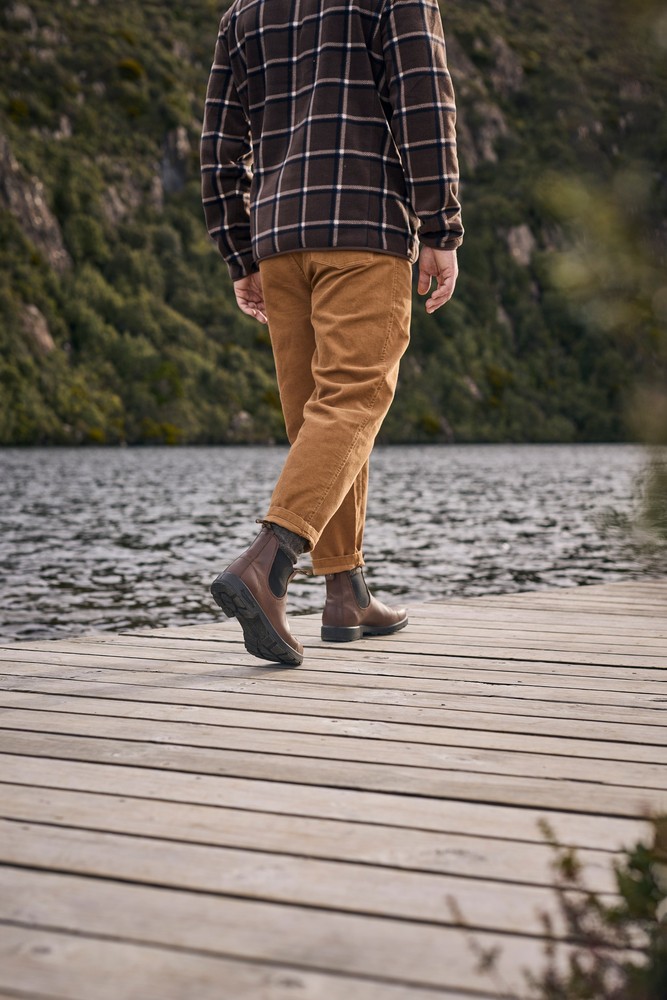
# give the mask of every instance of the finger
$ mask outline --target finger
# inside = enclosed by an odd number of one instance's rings
[[[260,322],[265,324],[268,322],[266,314],[266,309],[263,297],[260,296],[251,302],[254,317]]]
[[[423,295],[427,294],[430,289],[432,281],[432,276],[425,271],[421,270],[419,271],[418,288],[418,294]]]
[[[455,284],[455,278],[450,278],[440,285],[426,303],[426,308],[427,312],[432,312],[444,305],[453,295]]]
[[[237,304],[243,313],[257,320],[261,323],[266,324],[268,321],[266,316],[264,304],[238,297],[237,298]]]
[[[426,310],[430,313],[435,311],[445,304],[451,299],[454,290],[437,296],[435,294],[428,299],[425,305]]]

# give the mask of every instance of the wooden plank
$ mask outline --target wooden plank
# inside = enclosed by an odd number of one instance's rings
[[[345,663],[364,661],[377,662],[378,655],[388,660],[399,655],[403,661],[437,664],[437,660],[457,658],[462,665],[480,659],[575,665],[664,669],[667,664],[667,651],[664,643],[643,650],[641,639],[636,639],[634,647],[599,645],[605,652],[588,651],[575,642],[543,642],[532,648],[530,643],[506,643],[500,640],[481,645],[471,640],[451,641],[446,630],[440,635],[412,638],[407,629],[393,636],[375,637],[356,644],[325,644],[316,636],[310,643],[305,639],[309,659],[322,670],[321,660]],[[192,638],[187,632],[178,636],[165,636],[154,633],[144,636],[117,635],[112,642],[74,640],[58,643],[60,651],[79,651],[83,648],[102,653],[113,650],[136,657],[167,650],[173,653],[211,653],[227,655],[243,655],[242,635],[239,625],[235,624],[218,638]],[[300,634],[296,624],[295,633]]]
[[[116,680],[114,670],[89,671],[83,670],[76,672],[91,679],[85,680],[70,679],[71,670],[54,668],[51,677],[0,675],[0,690],[23,691],[124,699],[132,701],[174,704],[175,698],[181,706],[196,706],[236,710],[239,716],[256,720],[257,728],[262,728],[264,713],[311,716],[412,726],[435,727],[442,730],[461,729],[470,734],[480,731],[481,736],[493,741],[494,746],[508,734],[536,735],[583,741],[580,721],[549,717],[508,716],[497,713],[452,712],[441,708],[422,708],[409,705],[378,705],[365,700],[352,702],[292,697],[273,692],[269,696],[258,693],[253,689],[248,693],[192,688],[172,684],[161,686],[149,682],[155,675],[142,679],[133,674],[131,684]],[[624,744],[611,753],[623,754],[623,759],[659,761],[664,758],[661,745],[662,735],[659,727],[598,721],[587,724],[586,735],[589,741]]]
[[[601,594],[610,595],[627,590],[634,592],[635,586],[642,587],[648,590],[664,591],[667,583],[664,576],[653,576],[647,573],[643,573],[640,577],[630,579],[626,578],[614,581],[604,581],[579,585],[575,588],[570,586],[552,587],[545,589],[525,591],[520,592],[522,596],[529,598],[546,593],[555,595],[566,594],[574,589],[581,591],[584,601],[589,594]]]
[[[20,992],[0,994],[0,1000],[4,997],[36,997],[60,1000],[144,1000],[158,997],[162,1000],[218,1000],[222,998],[260,998],[264,1000],[428,1000],[439,997],[449,1000],[474,1000],[482,995],[404,986],[343,975],[312,972],[296,966],[256,964],[184,950],[173,951],[163,946],[133,943],[85,936],[82,930],[75,934],[5,924],[0,935],[0,980],[4,989],[18,988]]]
[[[616,634],[602,628],[602,622],[595,628],[587,627],[585,632],[576,633],[565,625],[559,630],[545,624],[541,629],[512,628],[508,625],[492,627],[488,623],[484,628],[476,621],[463,624],[458,620],[430,624],[411,617],[409,627],[391,637],[391,646],[403,651],[415,645],[428,645],[435,643],[440,645],[505,646],[546,650],[567,649],[584,652],[607,651],[620,654],[642,652],[665,656],[667,633],[651,629],[640,635]],[[295,619],[293,623],[300,636],[307,637],[309,643],[320,638],[320,620],[314,621],[304,617]],[[179,638],[178,636],[162,636],[158,630],[148,633],[122,632],[126,638]],[[181,629],[181,638],[203,640],[205,635],[192,635],[189,629]],[[240,641],[240,634],[235,628],[232,633]],[[208,636],[213,640],[214,632],[210,629]],[[225,639],[232,638],[225,633]]]
[[[0,690],[0,725],[4,709],[16,708],[81,715],[105,716],[221,727],[232,732],[237,729],[266,730],[277,733],[346,737],[369,741],[369,752],[385,755],[385,744],[410,743],[437,746],[491,750],[495,756],[501,751],[609,761],[626,761],[647,765],[655,776],[661,776],[662,766],[667,765],[667,746],[651,746],[586,739],[578,735],[568,739],[549,736],[537,729],[532,735],[492,732],[487,729],[447,728],[440,713],[436,723],[429,725],[356,720],[351,721],[331,715],[331,703],[325,703],[325,716],[288,713],[280,706],[281,711],[240,711],[230,708],[186,705],[182,698],[176,706],[171,700],[151,701],[144,699],[97,698],[90,695],[54,694]],[[649,772],[641,771],[643,781],[649,780]],[[382,746],[375,748],[372,741],[383,741]],[[586,778],[584,765],[577,773]],[[630,780],[636,778],[631,769]]]
[[[122,655],[130,658],[176,656],[194,663],[209,655],[233,657],[222,662],[250,662],[241,647],[241,636],[239,631],[235,641],[205,642],[200,640],[162,636],[115,636],[112,642],[70,640],[58,640],[58,652],[65,653],[86,651],[100,655],[119,655],[122,647]],[[379,654],[383,657],[401,652],[404,657],[418,655],[424,664],[428,658],[460,657],[489,659],[489,646],[455,645],[445,642],[420,643],[413,651],[407,651],[397,644],[398,640],[391,636],[384,638],[378,637],[361,649],[335,649],[318,641],[307,648],[308,661],[320,660],[344,662],[354,656],[354,662],[367,660],[375,663]],[[664,668],[667,664],[667,656],[624,652],[590,652],[573,649],[533,649],[522,646],[495,645],[492,650],[494,659],[565,663],[570,664],[580,662],[593,665]],[[10,651],[15,653],[28,651],[34,653],[53,652],[48,640],[14,647]]]
[[[216,650],[185,649],[161,650],[148,647],[139,651],[122,648],[122,659],[118,661],[119,647],[113,654],[120,669],[130,670],[149,669],[152,661],[159,660],[162,672],[178,672],[177,664],[186,664],[189,669],[193,664],[224,668],[225,677],[243,677],[270,676],[282,684],[315,684],[340,683],[344,674],[345,684],[360,687],[389,687],[414,691],[430,691],[464,696],[489,695],[534,701],[546,698],[552,705],[554,701],[637,709],[663,704],[657,689],[654,693],[639,693],[580,688],[567,684],[546,693],[536,684],[486,684],[478,678],[467,680],[449,680],[438,664],[421,664],[411,671],[406,664],[400,668],[400,673],[393,672],[390,665],[385,672],[383,658],[378,658],[373,669],[369,670],[369,661],[345,661],[332,659],[327,670],[308,663],[296,670],[273,664],[261,664],[249,654],[220,653]],[[107,653],[95,651],[103,666],[107,664]],[[71,662],[69,651],[64,662]],[[53,653],[49,659],[58,657]]]
[[[153,805],[162,802],[270,814],[269,826],[279,816],[333,820],[348,823],[348,831],[359,823],[399,829],[403,835],[415,831],[495,837],[527,844],[544,844],[538,822],[547,817],[559,842],[567,846],[612,851],[635,843],[650,835],[650,824],[644,819],[540,809],[529,806],[519,808],[461,800],[398,795],[324,786],[291,784],[283,780],[263,780],[198,773],[193,780],[192,774],[171,769],[155,770],[138,765],[110,764],[52,758],[29,757],[0,753],[0,769],[5,781],[31,786],[103,793],[129,797],[134,801],[145,798]]]
[[[36,733],[7,730],[0,733],[0,752],[104,763],[122,759],[124,764],[203,774],[240,776],[270,781],[277,776],[288,783],[317,785],[471,801],[627,817],[635,817],[667,809],[667,795],[662,791],[633,787],[602,785],[597,782],[494,774],[479,772],[398,766],[375,763],[342,761],[291,755],[193,747],[167,742],[149,742],[55,734],[44,731]]]
[[[511,607],[491,602],[480,602],[467,597],[450,600],[444,603],[430,602],[423,604],[408,604],[408,611],[411,623],[429,625],[435,629],[441,628],[441,623],[450,621],[483,625],[486,621],[498,627],[513,624],[521,628],[538,623],[559,628],[587,626],[604,634],[636,628],[640,634],[652,635],[656,628],[664,628],[664,607],[657,613],[648,615],[636,614],[634,608],[627,612],[615,610],[613,618],[578,601],[576,608],[564,608],[559,605],[549,603],[548,607],[538,608],[525,603],[516,603]],[[185,630],[196,634],[210,631],[220,633],[232,625],[233,619],[213,617],[209,622],[192,623],[184,626],[161,626],[157,628],[120,628],[118,635],[149,635],[166,630],[177,632]],[[294,615],[292,621],[305,627],[319,628],[322,616],[316,614]],[[109,633],[99,633],[98,638],[108,637]],[[641,601],[637,606],[641,610]]]
[[[411,618],[409,627],[391,637],[391,647],[405,652],[413,646],[429,648],[433,643],[446,648],[453,645],[528,648],[544,650],[563,649],[581,652],[607,651],[620,654],[642,652],[665,656],[667,633],[651,629],[644,634],[610,633],[599,623],[595,629],[590,626],[578,634],[565,625],[559,630],[545,624],[540,628],[511,628],[507,625],[492,627],[489,622],[484,626],[476,621],[463,624],[456,618],[450,622],[442,619],[431,624]],[[188,628],[182,628],[165,637],[160,629],[149,632],[122,632],[124,639],[181,639],[191,641],[217,641],[214,628],[205,633],[195,634]],[[293,626],[300,636],[308,639],[308,644],[319,643],[321,622],[304,617],[294,619]],[[242,641],[240,632],[235,627],[224,632],[224,640]],[[382,637],[374,637],[373,646],[377,646]],[[326,648],[331,648],[332,644],[323,643]]]
[[[494,712],[514,717],[548,717],[583,721],[593,725],[602,718],[600,709],[593,703],[555,702],[550,700],[548,691],[533,699],[499,696],[496,692],[486,697],[446,693],[446,700],[440,685],[435,684],[435,692],[441,696],[434,701],[433,686],[428,679],[421,679],[418,687],[413,680],[391,677],[383,688],[377,688],[375,680],[350,674],[346,678],[302,669],[298,672],[277,667],[236,667],[211,663],[198,663],[199,672],[174,662],[145,660],[136,662],[108,657],[98,657],[92,661],[137,684],[168,680],[169,686],[185,686],[192,690],[265,694],[278,698],[282,694],[295,698],[431,708],[435,705],[444,710],[458,713],[463,720],[470,714]],[[666,710],[604,705],[604,722],[626,725],[638,724],[659,728],[653,741],[661,742]],[[63,670],[71,677],[78,678],[96,672],[96,668],[76,666],[74,653],[63,656],[53,653],[54,664],[40,664],[40,668]],[[84,664],[91,662],[91,657],[85,657]]]
[[[567,739],[567,755],[601,757],[607,759],[643,761],[656,764],[667,762],[667,751],[660,744],[661,735],[657,727],[625,725],[601,722],[588,724],[583,738],[580,722],[560,719],[537,719],[468,713],[465,717],[440,709],[382,706],[361,702],[335,702],[312,699],[212,691],[191,692],[180,688],[98,683],[55,678],[4,679],[0,674],[0,692],[12,681],[11,694],[24,692],[63,695],[69,705],[73,698],[102,698],[171,706],[178,690],[179,720],[191,720],[190,708],[215,710],[217,721],[259,729],[288,727],[303,732],[335,732],[342,735],[377,737],[383,735],[390,739],[416,739],[420,742],[453,743],[463,746],[486,746],[490,744],[499,749],[540,750],[536,737],[556,741],[547,745],[556,750]],[[0,700],[9,708],[7,695],[0,693]],[[66,703],[60,698],[59,707]],[[456,730],[466,734],[464,739]]]
[[[462,604],[455,607],[409,608],[409,627],[404,634],[437,637],[453,628],[478,634],[499,633],[508,629],[533,635],[543,630],[550,633],[575,637],[602,636],[625,641],[634,638],[662,638],[665,632],[664,615],[656,616],[649,619],[615,615],[612,622],[605,616],[583,613],[533,611],[529,609],[481,608],[475,609]],[[124,629],[117,633],[128,637],[145,638],[158,633],[167,638],[185,636],[195,639],[231,638],[236,632],[234,621],[230,620],[182,626],[164,626],[157,629]],[[321,616],[299,615],[292,619],[295,628],[304,634],[320,636]],[[71,637],[101,642],[108,634]],[[18,642],[5,645],[6,649],[23,645]]]
[[[661,669],[651,668],[593,666],[582,664],[567,664],[496,660],[490,658],[462,661],[458,658],[429,659],[423,662],[412,663],[412,658],[400,656],[395,664],[388,660],[382,660],[382,672],[387,676],[422,676],[436,670],[438,676],[485,681],[496,674],[518,683],[529,682],[539,686],[573,686],[585,688],[606,687],[622,689],[624,685],[640,682],[647,685],[646,690],[662,690],[652,685],[665,685],[667,678]],[[0,658],[0,674],[29,673],[27,667],[19,668],[21,663],[36,667],[62,661],[63,657],[55,650],[33,653],[20,652]],[[124,657],[94,656],[101,666],[109,666],[109,659],[128,665]],[[230,655],[231,665],[238,664],[241,649],[235,649]],[[65,662],[78,663],[79,650],[64,657]],[[320,667],[320,661],[307,664],[306,669],[316,672]],[[344,668],[348,661],[342,657],[333,661],[334,672],[340,662]]]
[[[495,644],[492,649],[493,658],[529,660],[572,663],[581,662],[591,664],[667,668],[667,654],[661,649],[644,653],[641,648],[629,653],[625,647],[616,651],[610,646],[600,646],[600,651],[580,650],[575,643],[558,642],[535,649],[522,645]],[[490,647],[466,643],[457,645],[448,641],[446,633],[435,642],[418,641],[411,652],[405,647],[410,644],[393,636],[373,638],[361,652],[369,659],[380,653],[387,653],[427,657],[455,657],[464,654],[468,658],[488,658]],[[184,637],[177,638],[152,634],[144,637],[119,635],[114,637],[113,647],[136,656],[148,655],[151,650],[158,654],[165,651],[187,653],[220,653],[223,645],[228,646],[227,655],[233,652],[234,644],[226,639],[222,642],[205,642]],[[358,658],[359,649],[345,649],[324,645],[318,640],[308,648],[307,655],[315,659],[344,659],[353,655]],[[84,646],[82,642],[73,640],[69,643],[59,642],[61,651],[78,651]],[[90,651],[107,652],[111,643],[88,643],[84,647]],[[31,645],[32,651],[44,651],[48,646],[36,642]],[[236,633],[236,643],[241,646],[241,633],[239,627]],[[298,625],[293,626],[298,636]]]
[[[8,987],[5,989],[0,989],[0,1000],[61,1000],[61,998],[53,996],[54,994],[37,993],[33,991],[29,991],[17,989],[15,990]]]
[[[507,629],[519,633],[539,633],[540,628],[549,633],[566,634],[578,637],[588,635],[604,635],[619,641],[634,638],[663,638],[667,632],[662,614],[651,618],[617,615],[610,622],[608,617],[584,611],[577,613],[555,611],[551,612],[535,610],[528,608],[498,608],[494,606],[473,608],[461,604],[454,606],[442,605],[430,609],[426,606],[409,609],[410,631],[421,631],[437,634],[452,628],[482,632],[500,632]],[[206,635],[216,630],[212,624],[186,626],[189,633]],[[320,618],[314,620],[309,616],[300,616],[294,619],[301,626],[310,627],[316,632]],[[122,634],[140,634],[140,630],[122,630]],[[178,631],[172,626],[169,631]],[[218,624],[217,629],[219,635],[221,630]]]
[[[314,908],[321,910],[368,915],[456,927],[457,916],[442,903],[448,898],[465,899],[466,920],[477,929],[493,931],[500,928],[515,934],[535,934],[535,913],[550,912],[553,916],[553,934],[561,938],[568,933],[566,923],[556,908],[552,890],[546,887],[400,869],[338,860],[332,861],[110,833],[0,819],[0,838],[3,864],[208,894]],[[603,900],[609,906],[616,897],[603,893]]]
[[[310,644],[307,637],[299,633],[307,648],[306,668],[314,670],[368,669],[369,664],[376,668],[379,659],[387,664],[387,669],[393,673],[416,676],[425,669],[451,672],[455,670],[516,673],[521,667],[538,677],[546,669],[554,675],[569,675],[576,678],[605,676],[612,681],[609,690],[623,689],[628,682],[650,682],[665,685],[667,681],[667,654],[663,654],[667,644],[657,648],[663,655],[649,657],[653,661],[651,666],[634,664],[633,657],[620,653],[609,663],[597,663],[598,656],[592,656],[589,664],[587,651],[574,648],[570,656],[560,658],[546,642],[517,643],[515,649],[490,641],[483,647],[468,639],[455,647],[447,641],[432,643],[419,638],[402,641],[397,637],[378,638],[360,645],[324,644],[317,638]],[[172,639],[158,636],[143,641],[140,647],[128,647],[127,637],[122,637],[114,647],[116,655],[128,653],[131,658],[144,656],[149,649],[157,653],[170,650],[177,654],[208,653],[223,657],[231,664],[244,660],[245,654],[239,632],[234,643],[224,640],[193,638],[187,635]],[[108,652],[108,643],[91,651],[103,653]],[[74,653],[81,651],[81,643],[77,643]],[[634,649],[638,649],[638,641],[634,639]]]
[[[552,587],[502,593],[486,593],[468,598],[474,602],[498,602],[506,599],[521,600],[529,604],[545,600],[554,603],[571,600],[574,594],[579,595],[581,604],[587,605],[600,600],[611,602],[618,600],[624,600],[630,603],[638,603],[638,593],[644,601],[662,601],[665,596],[664,577],[654,580],[637,580],[615,583],[585,584],[577,586]],[[446,602],[459,599],[453,595],[439,599]],[[635,584],[639,590],[635,590]]]
[[[487,990],[489,978],[477,969],[477,959],[466,946],[466,936],[457,928],[238,899],[50,873],[8,868],[1,871],[0,918],[35,926],[46,925],[68,931],[107,935],[118,939],[202,951],[209,954],[299,966],[306,969],[366,977],[406,986]],[[480,932],[475,936],[480,948],[500,948],[498,973],[509,989],[521,995],[525,984],[520,970],[542,962],[542,944],[537,938]]]
[[[6,990],[0,990],[0,1000],[60,1000],[52,995],[40,994],[20,990],[9,992]]]
[[[70,791],[0,783],[0,814],[4,819],[124,834],[269,853],[367,864],[389,868],[549,887],[553,881],[554,851],[549,845],[509,841],[492,836],[453,834],[407,829],[362,822],[353,823],[273,814],[269,823],[255,811],[121,797],[116,795]],[[601,892],[616,892],[611,860],[621,856],[608,850],[578,850],[586,887]]]
[[[454,680],[526,684],[541,686],[599,690],[603,687],[611,691],[630,691],[661,694],[667,692],[667,677],[660,670],[639,668],[605,667],[592,667],[572,665],[524,663],[489,659],[473,661],[464,665],[444,659],[413,663],[408,657],[399,656],[396,663],[383,664],[382,676],[408,676],[418,679],[426,675]],[[31,671],[27,668],[19,669],[17,664],[26,663],[36,667],[49,662],[50,654],[45,652],[10,660],[0,661],[0,674],[22,673],[27,676]],[[302,670],[325,673],[345,673],[355,662],[337,658],[332,662],[330,671],[321,670],[322,661],[307,664]],[[97,657],[100,666],[107,666],[110,657]],[[358,668],[357,672],[373,672],[365,660],[364,669]],[[238,664],[239,653],[232,657]]]
[[[511,596],[520,596],[531,602],[534,597],[547,595],[556,601],[571,598],[574,592],[580,592],[582,600],[587,603],[591,600],[603,598],[608,601],[619,599],[636,601],[636,595],[638,590],[642,592],[648,600],[652,594],[655,599],[661,599],[665,594],[664,576],[653,579],[648,579],[644,577],[636,580],[622,580],[611,582],[600,582],[596,584],[584,584],[579,586],[551,587],[538,590],[529,590],[521,592],[514,592]],[[492,598],[499,595],[488,595]]]
[[[464,601],[472,607],[494,607],[517,608],[529,607],[533,611],[585,613],[604,616],[621,615],[638,618],[653,618],[664,614],[665,604],[662,598],[642,603],[631,600],[612,600],[602,596],[595,600],[589,598],[585,600],[572,596],[556,600],[551,594],[540,599],[534,599],[528,602],[518,595],[498,595],[493,597],[456,599],[448,599],[442,602],[431,602],[436,605],[442,603],[452,608]]]
[[[469,774],[505,775],[559,779],[601,784],[608,788],[640,788],[646,791],[667,791],[667,768],[651,763],[624,762],[621,769],[616,761],[590,758],[572,758],[547,752],[515,752],[484,748],[399,742],[387,739],[378,742],[346,736],[267,730],[174,721],[146,716],[132,717],[132,703],[119,703],[115,714],[84,715],[52,710],[43,712],[26,709],[0,709],[0,728],[50,733],[173,744],[232,752],[309,758],[322,761],[359,762],[393,767],[407,780],[409,770],[417,772],[437,771],[448,776],[454,771],[463,771]],[[169,715],[169,709],[163,707],[163,715]],[[125,704],[129,705],[127,714],[122,710]],[[101,706],[104,710],[109,703],[102,701]]]

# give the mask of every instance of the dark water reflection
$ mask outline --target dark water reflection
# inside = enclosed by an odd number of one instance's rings
[[[153,626],[211,621],[218,616],[208,593],[209,580],[255,535],[254,517],[262,515],[286,452],[282,448],[193,448],[0,450],[0,634],[5,638],[53,637],[134,626]],[[634,578],[646,574],[645,563],[619,540],[601,537],[594,518],[607,506],[628,510],[635,475],[644,463],[641,448],[627,445],[539,446],[461,446],[379,448],[373,456],[366,546],[367,575],[378,595],[399,594],[412,600],[453,595],[472,595]],[[290,589],[292,610],[309,611],[321,607],[323,580],[297,578]]]

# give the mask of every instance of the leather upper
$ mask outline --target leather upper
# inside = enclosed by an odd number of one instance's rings
[[[362,625],[376,627],[389,627],[406,618],[407,612],[405,608],[390,608],[373,597],[366,587],[361,568],[327,575],[326,580],[327,595],[322,620],[324,626],[342,627],[347,628]],[[367,606],[362,606],[360,582],[369,600]]]
[[[249,548],[227,567],[226,572],[233,574],[241,580],[256,599],[271,624],[285,642],[301,654],[304,648],[292,634],[289,627],[286,610],[286,594],[287,584],[293,574],[293,570],[286,572],[284,554],[280,548],[277,537],[268,527],[264,526]],[[271,583],[277,591],[283,590],[282,596],[277,596],[272,588]]]

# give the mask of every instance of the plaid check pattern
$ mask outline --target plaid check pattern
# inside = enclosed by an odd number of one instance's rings
[[[417,260],[419,240],[430,247],[452,249],[462,242],[455,132],[455,104],[438,4],[433,0],[236,0],[222,18],[208,88],[201,146],[202,192],[207,226],[235,280],[256,270],[258,260],[299,249],[364,248]]]

